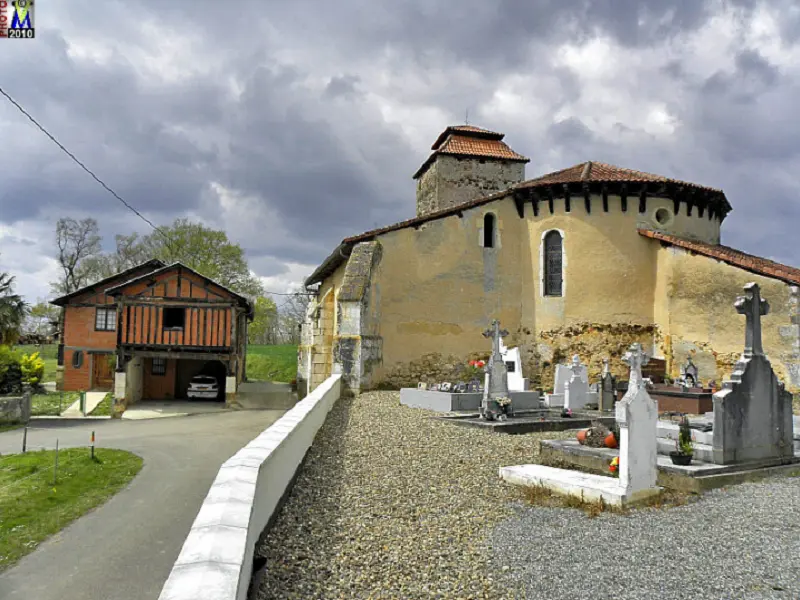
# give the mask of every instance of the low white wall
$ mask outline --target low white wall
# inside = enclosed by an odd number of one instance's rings
[[[267,429],[223,464],[196,518],[180,554],[158,600],[245,600],[251,576],[255,544],[269,521],[324,421],[341,392],[340,374],[330,377]]]

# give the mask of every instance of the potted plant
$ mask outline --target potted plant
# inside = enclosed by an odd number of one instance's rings
[[[676,450],[669,453],[673,464],[685,466],[691,464],[693,453],[693,445],[690,427],[688,417],[683,416],[680,423],[679,436],[676,445]]]

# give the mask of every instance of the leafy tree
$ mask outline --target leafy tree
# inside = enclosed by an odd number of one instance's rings
[[[185,219],[178,219],[170,226],[162,227],[148,235],[133,234],[116,236],[116,251],[108,254],[102,254],[96,222],[92,218],[81,221],[66,218],[58,220],[57,237],[59,260],[65,275],[52,287],[59,293],[68,293],[89,284],[152,259],[159,259],[168,264],[180,262],[227,287],[251,299],[263,294],[261,283],[250,271],[242,248],[229,240],[226,233]]]
[[[278,311],[275,302],[270,298],[263,296],[258,296],[254,302],[254,320],[248,325],[248,342],[251,344],[275,344],[277,340]]]
[[[98,232],[98,226],[95,219],[89,218],[78,221],[72,218],[60,218],[56,226],[56,241],[58,252],[57,259],[62,270],[62,274],[58,281],[51,284],[54,291],[59,294],[67,294],[75,291],[98,279],[95,264],[97,258],[101,256],[101,238]]]
[[[14,293],[14,284],[15,278],[7,273],[0,273],[0,344],[13,344],[19,336],[27,310],[27,306],[20,295]]]

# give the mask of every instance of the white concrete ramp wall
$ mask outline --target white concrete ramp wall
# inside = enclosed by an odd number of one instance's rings
[[[180,554],[160,595],[158,600],[245,600],[250,582],[255,544],[274,513],[320,428],[341,392],[341,375],[330,377],[271,426],[223,464],[194,522]]]

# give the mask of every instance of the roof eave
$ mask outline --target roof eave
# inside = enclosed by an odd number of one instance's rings
[[[343,241],[303,283],[307,287],[322,282],[328,276],[336,270],[346,259],[348,255],[344,254],[345,250],[350,248],[353,244]]]
[[[158,259],[152,259],[147,261],[86,286],[57,298],[49,302],[50,304],[61,307],[67,304],[69,300],[88,291],[103,285],[104,283],[126,274],[147,266],[152,265],[154,271],[167,265]]]

